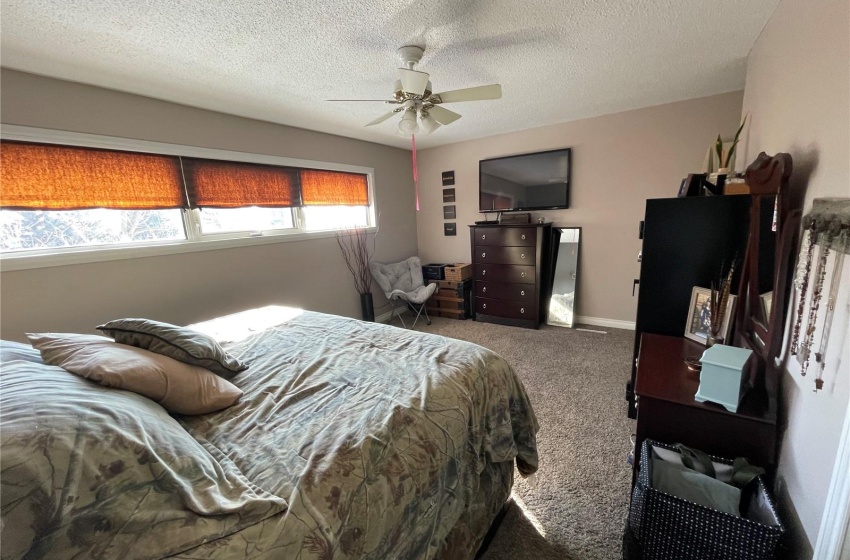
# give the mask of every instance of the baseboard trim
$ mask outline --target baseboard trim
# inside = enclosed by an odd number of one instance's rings
[[[375,321],[381,323],[386,323],[390,322],[393,317],[397,316],[406,311],[406,309],[402,307],[398,307],[393,310],[386,312],[376,316]]]
[[[576,323],[613,328],[629,330],[635,330],[635,321],[626,321],[602,318],[585,316],[576,316],[574,322]]]

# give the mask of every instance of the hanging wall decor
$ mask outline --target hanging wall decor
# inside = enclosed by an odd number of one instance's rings
[[[802,220],[804,235],[798,260],[794,282],[797,297],[796,316],[792,332],[790,350],[800,363],[802,375],[806,375],[813,359],[816,364],[815,392],[823,388],[823,374],[829,357],[827,353],[832,335],[833,321],[842,283],[845,279],[845,255],[850,253],[850,198],[814,199],[812,209]]]

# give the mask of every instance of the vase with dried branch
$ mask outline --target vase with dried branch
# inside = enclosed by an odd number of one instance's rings
[[[728,306],[732,282],[736,266],[734,259],[728,271],[724,276],[721,266],[721,275],[717,282],[712,281],[710,296],[708,304],[709,310],[709,334],[705,343],[709,347],[715,344],[722,344],[726,333],[724,332],[723,327],[727,319],[726,314],[728,310]]]
[[[365,228],[345,228],[337,231],[336,238],[346,264],[353,277],[356,290],[360,295],[362,319],[369,322],[375,320],[371,289],[372,279],[369,267],[369,263],[374,252],[376,241],[377,231],[370,237]]]

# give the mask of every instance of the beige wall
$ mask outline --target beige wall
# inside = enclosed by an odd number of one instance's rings
[[[21,341],[27,331],[90,331],[100,322],[119,317],[141,316],[183,324],[251,307],[276,303],[359,317],[359,299],[334,239],[330,238],[106,262],[0,273],[0,337]],[[147,98],[3,69],[0,114],[2,123],[72,131],[186,145],[373,167],[375,171],[375,193],[381,218],[376,258],[396,261],[416,253],[416,237],[410,152],[382,145],[211,112]],[[376,298],[376,307],[387,301],[381,296]]]
[[[419,155],[421,210],[417,216],[419,253],[423,260],[437,262],[470,261],[469,224],[484,217],[478,213],[478,163],[481,159],[567,147],[573,150],[571,209],[534,213],[558,225],[584,227],[580,256],[577,312],[580,316],[630,322],[635,321],[636,299],[632,297],[632,280],[640,275],[637,256],[641,246],[637,228],[644,215],[645,199],[676,196],[680,180],[690,172],[699,171],[708,147],[717,134],[732,137],[739,123],[742,91],[724,94],[516,132],[424,150]],[[456,179],[458,236],[445,238],[443,231],[441,171],[454,170]]]
[[[749,54],[743,112],[750,112],[751,122],[746,143],[748,161],[761,151],[769,153],[789,152],[794,160],[793,181],[807,184],[806,211],[814,198],[834,196],[850,197],[850,3],[846,0],[782,0]],[[783,409],[788,425],[783,439],[778,478],[778,487],[782,508],[794,531],[796,551],[791,556],[795,558],[809,558],[820,528],[841,429],[850,393],[848,373],[850,350],[846,336],[841,344],[841,328],[834,328],[838,339],[830,342],[834,352],[825,374],[826,390],[814,394],[811,374],[804,379],[792,360],[783,380]],[[848,309],[836,309],[832,325],[848,325]],[[845,276],[843,290],[850,289]]]

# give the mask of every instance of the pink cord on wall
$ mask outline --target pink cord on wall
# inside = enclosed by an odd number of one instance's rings
[[[415,197],[416,211],[418,212],[420,209],[418,191],[418,178],[417,157],[416,148],[415,135],[411,135],[412,143],[412,154],[413,176],[415,191]]]

